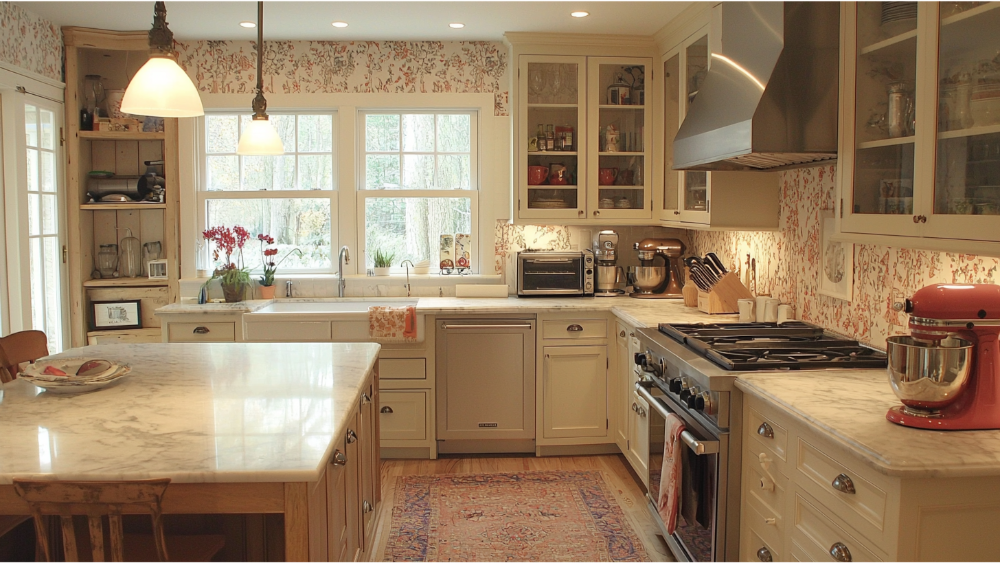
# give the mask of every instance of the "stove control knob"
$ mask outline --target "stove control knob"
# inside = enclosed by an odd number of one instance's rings
[[[669,381],[668,389],[671,392],[676,394],[681,392],[681,378],[674,378]]]
[[[706,406],[706,399],[705,395],[708,393],[701,393],[695,397],[695,403],[694,408],[699,411],[704,411]]]
[[[710,415],[715,414],[715,410],[710,391],[706,391],[701,393],[698,397],[696,405],[696,409]]]
[[[686,390],[687,394],[685,398],[682,392],[682,399],[686,404],[689,409],[695,409],[698,395],[700,394],[700,389],[696,386]]]
[[[679,399],[684,403],[688,403],[688,400],[692,398],[694,394],[691,388],[682,388],[679,395]]]
[[[634,353],[634,362],[636,365],[643,366],[647,363],[647,356],[642,353]]]

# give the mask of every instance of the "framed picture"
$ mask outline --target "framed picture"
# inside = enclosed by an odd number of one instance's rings
[[[820,242],[821,246],[819,270],[819,280],[818,293],[851,302],[853,295],[853,274],[854,244],[831,240],[835,233],[835,219],[833,210],[821,211],[821,231]]]
[[[92,309],[92,317],[91,330],[116,330],[141,328],[141,306],[139,300],[129,300],[127,301],[96,301],[91,303]]]

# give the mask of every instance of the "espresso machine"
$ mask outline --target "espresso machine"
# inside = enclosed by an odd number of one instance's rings
[[[641,264],[634,269],[633,292],[630,296],[636,298],[663,299],[678,299],[683,298],[680,285],[681,276],[679,271],[678,262],[685,250],[685,246],[681,240],[648,238],[636,243],[633,247],[637,252]],[[658,257],[663,261],[663,266],[656,266],[655,262]]]
[[[1000,343],[1000,286],[991,284],[939,284],[921,288],[909,299],[894,305],[894,310],[909,313],[910,336],[894,336],[887,339],[888,372],[891,386],[904,405],[891,408],[885,416],[890,422],[914,428],[944,430],[1000,429]]]
[[[623,295],[624,291],[620,287],[623,280],[622,266],[617,266],[619,238],[618,234],[612,230],[602,230],[598,234],[594,244],[594,251],[596,263],[596,278],[595,297],[612,297]]]

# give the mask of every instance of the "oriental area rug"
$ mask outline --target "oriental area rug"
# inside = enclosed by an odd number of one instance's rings
[[[479,474],[445,474],[398,477],[390,530],[385,553],[385,561],[650,561],[642,543],[598,471],[531,471],[513,473]]]

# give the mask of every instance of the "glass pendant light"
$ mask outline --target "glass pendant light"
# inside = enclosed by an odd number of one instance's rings
[[[257,54],[257,80],[256,95],[252,102],[252,108],[254,113],[251,123],[243,129],[237,149],[237,155],[280,155],[284,154],[283,142],[270,122],[266,111],[267,103],[263,93],[262,61],[263,57],[263,4],[261,0],[258,4],[258,31]]]
[[[167,26],[165,3],[157,0],[154,10],[154,22],[149,34],[150,58],[139,70],[128,85],[122,100],[121,111],[129,114],[170,118],[203,116],[205,112],[197,90],[190,78],[177,63],[173,50],[173,35]]]

